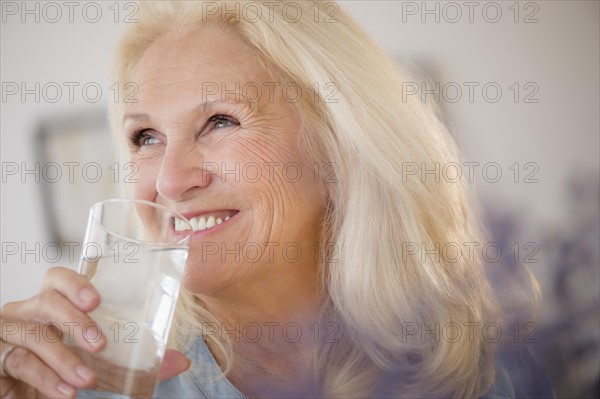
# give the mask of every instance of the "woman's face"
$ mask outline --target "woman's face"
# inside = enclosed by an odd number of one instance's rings
[[[193,292],[209,294],[232,288],[269,286],[274,283],[292,286],[315,272],[315,252],[324,210],[324,187],[315,177],[315,168],[299,149],[300,120],[293,103],[294,95],[282,91],[286,82],[277,82],[236,34],[217,27],[206,27],[188,34],[170,34],[154,42],[143,55],[132,82],[139,88],[134,98],[139,101],[128,105],[124,121],[125,132],[131,148],[132,160],[139,167],[134,191],[136,197],[166,205],[189,218],[195,230],[191,240],[187,271],[184,286]]]

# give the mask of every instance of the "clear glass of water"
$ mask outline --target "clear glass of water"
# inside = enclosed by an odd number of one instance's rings
[[[90,340],[99,335],[98,328],[107,339],[107,345],[101,352],[93,354],[74,347],[86,364],[97,373],[97,385],[90,390],[78,390],[78,398],[151,398],[157,381],[158,372],[165,350],[171,322],[188,253],[188,243],[192,229],[187,219],[163,206],[151,202],[127,199],[112,199],[99,202],[91,207],[80,262],[79,273],[88,277],[101,296],[100,305],[89,314],[98,326],[86,326],[84,333]]]

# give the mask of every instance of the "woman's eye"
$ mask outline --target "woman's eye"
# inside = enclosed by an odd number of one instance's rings
[[[235,118],[225,115],[214,115],[208,119],[206,128],[204,130],[208,132],[214,130],[234,125],[239,127],[239,122]]]
[[[143,145],[149,145],[158,144],[159,142],[159,140],[157,138],[147,135],[142,138],[141,143]]]
[[[159,144],[160,140],[150,134],[148,134],[146,130],[142,130],[133,134],[131,140],[132,143],[135,147],[140,148],[144,146]]]

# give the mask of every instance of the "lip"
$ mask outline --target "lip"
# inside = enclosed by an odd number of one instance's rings
[[[195,231],[189,237],[195,238],[199,238],[220,230],[230,224],[230,222],[236,218],[240,211],[235,209],[214,209],[212,210],[192,211],[184,212],[180,212],[180,214],[189,220],[195,217],[206,215],[213,215],[226,212],[234,212],[227,221],[223,220],[223,222],[208,229]],[[173,224],[172,229],[174,234],[183,236],[187,235],[186,231],[176,231]]]

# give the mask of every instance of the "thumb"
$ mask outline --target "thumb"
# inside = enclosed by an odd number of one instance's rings
[[[184,354],[180,352],[175,350],[167,349],[164,356],[158,375],[159,381],[165,380],[175,376],[187,370],[190,366],[191,362]]]

